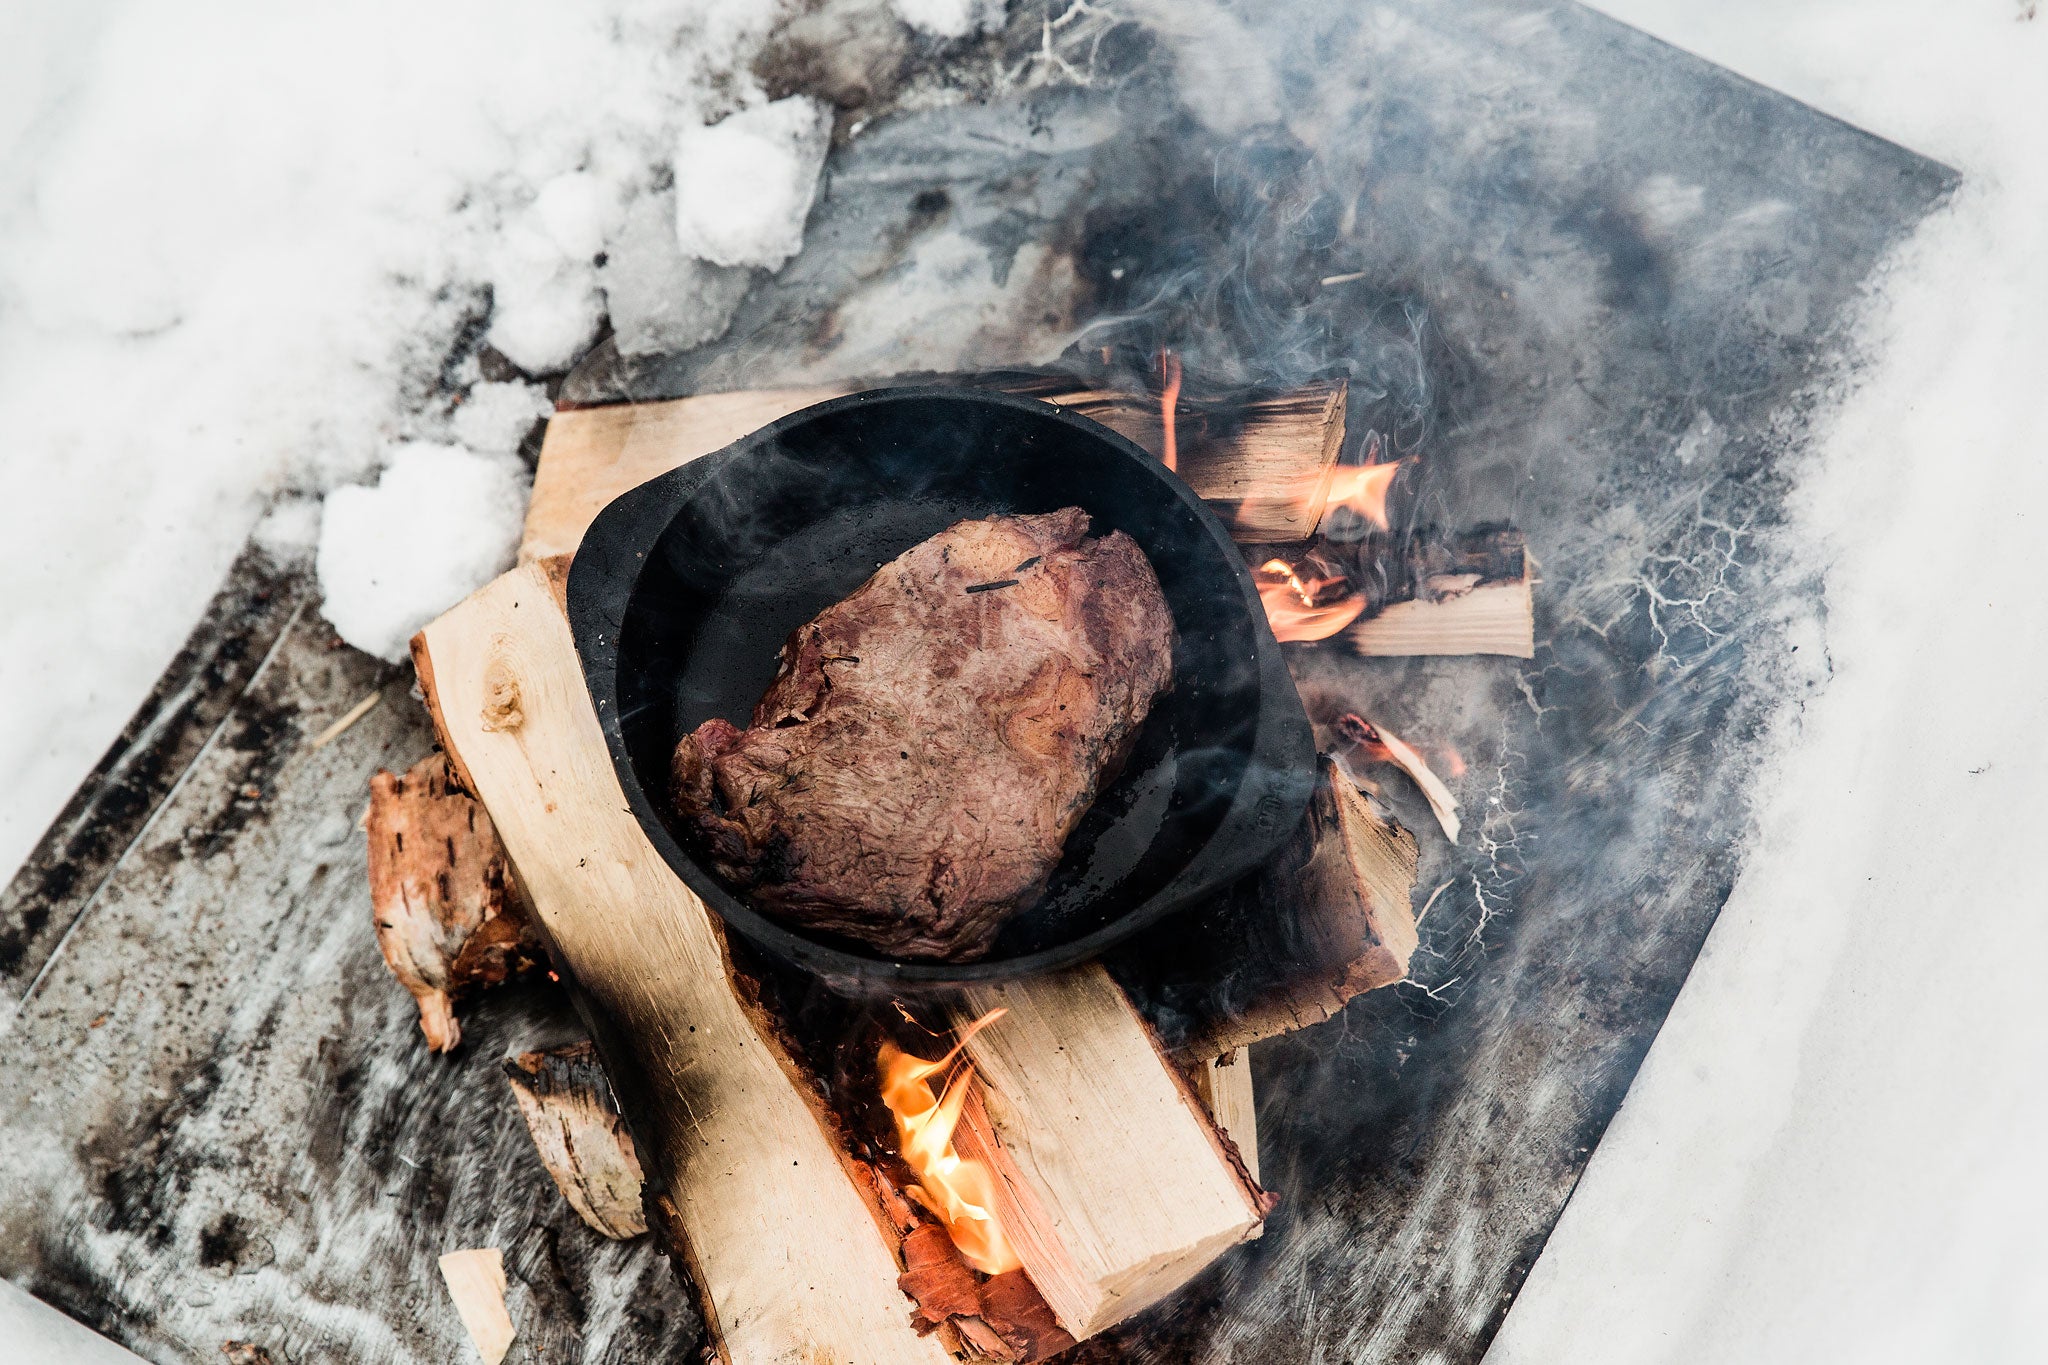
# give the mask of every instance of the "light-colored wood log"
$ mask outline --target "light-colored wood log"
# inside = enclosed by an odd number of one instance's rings
[[[623,802],[548,569],[531,563],[503,576],[433,623],[414,640],[414,655],[439,728],[490,811],[545,931],[577,981],[617,1026],[650,1090],[655,1149],[640,1156],[667,1187],[710,1329],[730,1365],[808,1365],[812,1362],[937,1365],[950,1360],[940,1343],[911,1332],[895,1252],[848,1177],[812,1095],[794,1080],[795,1062],[736,991],[725,941],[702,902],[661,862]]]
[[[518,556],[522,562],[573,553],[590,523],[612,499],[655,476],[713,452],[787,414],[852,390],[842,386],[758,390],[702,395],[661,402],[563,411],[549,419]],[[1188,414],[1180,451],[1180,476],[1216,510],[1238,539],[1250,542],[1305,540],[1316,528],[1344,431],[1345,384],[1334,382],[1248,400],[1227,426],[1215,415]],[[1061,389],[1056,378],[1030,377],[1004,387],[1073,409],[1122,433],[1157,456],[1163,422],[1155,399],[1096,390]]]
[[[1197,1065],[1194,1074],[1195,1088],[1219,1130],[1234,1143],[1249,1175],[1255,1182],[1259,1177],[1258,1142],[1255,1092],[1249,1048],[1239,1048]]]
[[[1215,511],[1238,540],[1252,544],[1307,540],[1315,531],[1324,513],[1331,476],[1344,439],[1347,384],[1334,380],[1283,393],[1252,396],[1228,415],[1188,406],[1176,419],[1179,475]],[[1050,390],[1033,394],[1110,427],[1157,457],[1163,450],[1163,416],[1157,398],[1097,390],[1062,392]]]
[[[1162,1057],[1143,1020],[1101,966],[1091,965],[1021,982],[992,984],[965,991],[953,1015],[956,1025],[1000,1007],[1007,1015],[966,1042],[966,1052],[983,1081],[955,1139],[961,1154],[986,1160],[997,1177],[999,1215],[1031,1278],[1065,1330],[1082,1339],[1162,1299],[1232,1246],[1259,1235],[1266,1206],[1260,1191],[1224,1145],[1192,1089]]]
[[[484,1365],[500,1365],[516,1335],[505,1303],[506,1281],[501,1250],[495,1247],[454,1251],[440,1256],[438,1264],[453,1302],[469,1336]]]
[[[620,1115],[594,1046],[586,1040],[569,1046],[505,1058],[503,1068],[542,1162],[566,1199],[586,1224],[607,1238],[626,1241],[648,1231],[643,1204],[644,1177],[634,1142]]]
[[[1534,655],[1532,586],[1527,575],[1518,581],[1466,584],[1455,578],[1432,580],[1430,588],[1439,595],[1394,603],[1345,630],[1345,639],[1358,653],[1369,656],[1500,655],[1528,659]]]
[[[759,390],[703,395],[663,402],[568,410],[553,415],[546,429],[519,552],[520,562],[573,554],[589,524],[610,501],[639,484],[725,446],[783,416],[849,391],[844,385]]]

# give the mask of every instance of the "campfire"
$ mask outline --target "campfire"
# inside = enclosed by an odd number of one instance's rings
[[[1402,980],[1416,943],[1413,895],[1418,843],[1375,797],[1412,782],[1450,841],[1460,837],[1455,798],[1416,745],[1355,711],[1315,715],[1326,742],[1306,818],[1265,870],[1115,963],[962,989],[932,1000],[806,1008],[776,967],[747,952],[661,862],[619,802],[561,608],[565,565],[594,512],[617,494],[833,391],[789,390],[560,413],[547,431],[519,568],[421,632],[413,651],[447,759],[380,786],[370,825],[380,933],[438,1048],[459,1037],[451,1001],[540,951],[527,922],[537,918],[565,976],[618,1031],[604,1058],[634,1077],[636,1145],[589,1054],[523,1057],[513,1078],[551,1174],[589,1223],[611,1237],[650,1227],[683,1257],[733,1365],[784,1360],[797,1343],[828,1343],[835,1360],[1043,1360],[1170,1295],[1232,1246],[1259,1235],[1273,1198],[1260,1188],[1248,1044],[1328,1018],[1359,993]],[[1348,387],[1339,379],[1288,390],[1199,394],[1173,349],[1157,350],[1135,390],[1048,372],[972,376],[969,383],[1051,401],[1133,439],[1197,491],[1231,530],[1276,639],[1294,646],[1387,655],[1531,653],[1530,577],[1519,534],[1495,525],[1450,532],[1406,522],[1399,493],[1416,457],[1384,459],[1378,434],[1347,443]],[[662,1181],[639,1218],[641,1171]],[[907,1040],[912,1015],[937,1028]]]
[[[881,1098],[894,1117],[900,1155],[919,1178],[909,1193],[940,1221],[959,1253],[973,1268],[991,1276],[1022,1267],[996,1215],[994,1178],[983,1163],[960,1156],[953,1143],[975,1077],[971,1064],[956,1062],[969,1037],[1002,1017],[1003,1011],[994,1009],[969,1025],[953,1048],[937,1061],[925,1062],[885,1040],[878,1056]],[[935,1097],[928,1082],[935,1076],[943,1079],[943,1093]]]

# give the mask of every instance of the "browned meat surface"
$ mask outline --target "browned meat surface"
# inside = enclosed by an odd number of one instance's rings
[[[756,908],[798,925],[852,938],[900,958],[967,960],[985,953],[1005,920],[1037,899],[1105,773],[1120,765],[1155,698],[1172,679],[1173,622],[1151,566],[1135,543],[1120,533],[1090,539],[1086,513],[1070,507],[1051,514],[962,521],[882,567],[852,595],[794,633],[783,649],[779,674],[742,732],[723,720],[708,721],[679,744],[674,759],[675,801],[706,837],[713,864]]]

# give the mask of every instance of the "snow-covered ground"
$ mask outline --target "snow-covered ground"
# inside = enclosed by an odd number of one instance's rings
[[[2040,978],[2048,937],[2039,855],[2048,812],[2048,616],[2032,569],[2048,512],[2048,409],[2040,393],[2048,346],[2048,27],[2011,0],[1603,0],[1613,15],[1960,169],[1970,180],[1952,211],[1927,224],[1883,279],[1866,338],[1876,362],[1843,406],[1800,490],[1804,523],[1828,551],[1827,646],[1834,676],[1818,700],[1784,726],[1781,757],[1756,775],[1763,798],[1755,851],[1658,1039],[1489,1356],[1491,1365],[1853,1361],[2021,1362],[2048,1359],[2048,1161],[2048,1020]]]
[[[2048,1100],[2038,1086],[2048,1055],[2035,978],[2048,938],[2029,857],[2048,802],[2048,626],[2030,568],[2048,449],[2038,378],[2048,352],[2048,25],[2017,0],[1606,0],[1609,13],[1964,170],[1969,187],[1900,254],[1871,304],[1864,371],[1803,478],[1803,518],[1828,557],[1830,687],[1784,728],[1764,792],[1754,854],[1682,997],[1494,1349],[1502,1361],[2036,1360],[2031,1309],[2048,1301],[2048,1253],[2033,1233],[2048,1212]],[[721,253],[686,185],[650,178],[706,120],[765,102],[744,71],[774,8],[769,0],[451,0],[316,7],[223,0],[7,0],[0,65],[0,529],[0,874],[9,873],[138,703],[189,628],[273,492],[372,482],[342,514],[458,483],[485,504],[504,498],[512,443],[540,402],[526,386],[486,389],[461,373],[462,408],[422,385],[489,287],[500,348],[542,366],[588,340],[605,280],[590,248],[638,225],[675,223]],[[901,0],[903,14],[935,33],[978,22],[980,0]],[[20,1296],[0,1295],[0,1360],[60,1359],[21,1328]],[[310,547],[321,534],[314,507],[299,501],[265,530],[280,545]],[[493,549],[471,544],[426,571],[473,576]]]

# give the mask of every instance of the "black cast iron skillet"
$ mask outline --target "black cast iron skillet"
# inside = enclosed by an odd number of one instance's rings
[[[729,925],[761,948],[847,994],[893,994],[1022,976],[1082,962],[1265,862],[1303,815],[1315,771],[1312,734],[1244,562],[1219,521],[1181,481],[1121,435],[1044,403],[980,391],[932,387],[865,392],[815,405],[618,497],[591,524],[572,565],[568,611],[590,690],[628,803],[664,859]],[[1173,689],[1155,704],[1128,763],[1076,829],[1040,903],[1012,920],[985,959],[960,964],[887,960],[864,946],[788,927],[755,911],[694,856],[695,837],[667,800],[670,757],[679,737],[714,715],[743,726],[772,679],[785,637],[861,584],[882,563],[963,518],[1050,511],[1074,504],[1087,510],[1097,534],[1121,528],[1148,553],[1178,626]]]

